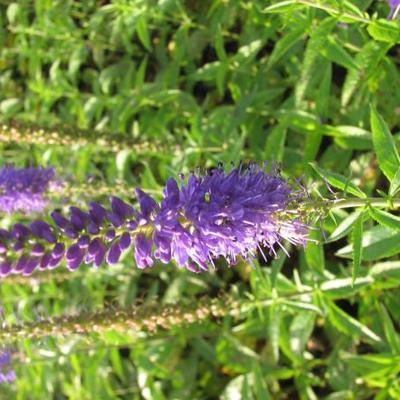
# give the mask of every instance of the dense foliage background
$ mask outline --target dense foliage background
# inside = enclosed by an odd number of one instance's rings
[[[369,196],[388,191],[389,181],[380,172],[370,132],[370,104],[376,108],[391,130],[396,144],[400,142],[400,74],[400,23],[386,20],[390,8],[380,0],[223,1],[146,0],[82,1],[19,0],[0,4],[0,118],[6,124],[16,120],[23,135],[26,126],[52,128],[61,138],[66,131],[88,131],[92,137],[122,134],[128,142],[155,143],[155,147],[142,152],[122,143],[115,153],[107,145],[70,143],[67,147],[45,144],[30,144],[28,139],[0,143],[2,164],[55,166],[59,175],[84,189],[75,200],[80,202],[102,196],[81,186],[92,180],[114,193],[116,180],[124,183],[123,197],[134,202],[133,188],[138,185],[158,195],[168,176],[241,160],[279,161],[286,177],[301,179],[312,195],[331,196],[326,185],[309,163],[342,175]],[[14,384],[0,386],[1,399],[327,399],[399,399],[400,321],[400,233],[396,227],[389,228],[365,217],[362,259],[353,285],[352,243],[358,236],[350,228],[359,215],[352,210],[335,210],[329,219],[316,221],[311,236],[320,242],[310,242],[306,249],[297,250],[286,244],[290,259],[281,250],[276,260],[232,267],[220,260],[217,269],[201,275],[159,264],[143,272],[136,268],[130,253],[116,267],[93,270],[84,266],[72,274],[61,267],[50,274],[40,272],[27,279],[10,278],[1,282],[0,294],[6,324],[131,305],[194,306],[204,295],[215,299],[223,293],[247,305],[238,316],[227,316],[152,332],[131,331],[81,335],[61,335],[3,344],[12,349],[17,379]],[[7,226],[18,217],[3,216],[2,225]]]

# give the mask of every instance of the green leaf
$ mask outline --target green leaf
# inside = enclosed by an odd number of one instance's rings
[[[360,66],[358,69],[352,69],[348,70],[343,86],[341,98],[341,104],[344,108],[349,103],[351,98],[360,86],[366,85],[369,79],[370,75],[376,72],[376,68],[379,63],[386,52],[386,48],[373,41],[370,41],[365,44],[361,51],[356,54],[355,59],[356,64]]]
[[[307,264],[310,269],[323,273],[325,266],[325,259],[323,250],[323,246],[321,240],[321,233],[316,230],[311,230],[309,236],[310,238],[305,249],[305,256]]]
[[[341,309],[334,303],[330,301],[325,298],[324,302],[327,309],[328,316],[330,321],[339,331],[348,335],[351,337],[357,336],[361,336],[370,340],[374,342],[382,342],[381,338],[370,329],[357,320],[346,313]]]
[[[370,270],[370,275],[377,279],[382,278],[391,278],[399,279],[400,281],[400,261],[387,261],[389,262],[384,262],[378,263],[372,266]]]
[[[301,26],[285,34],[281,39],[276,42],[274,47],[268,59],[267,65],[267,69],[269,69],[275,64],[293,47],[302,39],[305,33],[306,26]]]
[[[373,39],[380,41],[387,42],[393,44],[400,43],[400,25],[398,21],[389,21],[385,19],[377,19],[379,20],[374,20],[368,25],[367,30]]]
[[[361,191],[357,186],[352,183],[347,179],[341,175],[333,172],[330,172],[319,167],[314,163],[310,163],[314,170],[331,185],[346,192],[350,193],[357,197],[364,198],[366,197],[366,194]]]
[[[354,126],[336,126],[322,125],[321,130],[324,135],[333,137],[335,139],[335,143],[341,147],[359,150],[368,150],[372,148],[372,137],[371,132],[361,128]]]
[[[392,135],[386,123],[378,113],[374,107],[371,107],[371,121],[370,119],[372,134],[373,145],[376,153],[380,169],[388,179],[390,181],[392,181],[400,167],[400,158]]]
[[[389,192],[389,196],[392,197],[396,195],[400,189],[400,166],[390,184]]]
[[[300,4],[299,5],[297,0],[287,0],[274,4],[264,9],[263,10],[264,13],[285,13],[289,11],[304,7],[304,6]]]
[[[369,215],[376,221],[380,224],[387,227],[391,228],[395,230],[400,230],[400,217],[391,214],[385,211],[383,211],[373,207],[369,207]]]
[[[329,35],[326,41],[325,45],[321,50],[321,54],[325,56],[329,60],[337,64],[342,66],[347,69],[358,69],[359,67],[354,58],[337,42],[337,38],[335,38],[331,35]]]
[[[360,258],[364,261],[374,261],[400,253],[400,234],[398,231],[379,225],[363,232],[362,245],[363,250]],[[338,250],[335,255],[346,258],[351,258],[353,251],[353,245],[350,244]]]
[[[359,217],[360,213],[359,211],[355,211],[346,217],[336,228],[332,233],[327,240],[327,242],[332,242],[340,239],[348,234],[351,230],[351,229],[355,222]]]
[[[137,34],[140,40],[143,45],[147,50],[151,50],[151,45],[149,31],[146,18],[143,14],[138,19],[135,26]]]
[[[399,361],[400,361],[399,357],[395,357],[391,354],[367,354],[363,355],[346,355],[345,358],[351,368],[355,370],[360,376],[366,379],[371,378],[379,379],[379,378],[383,379],[383,384],[386,385],[386,380],[390,377],[397,374],[400,365]]]
[[[383,304],[378,303],[378,311],[383,323],[384,330],[386,339],[393,353],[400,355],[400,341],[399,336],[395,329],[394,325],[390,316]]]
[[[326,281],[321,284],[319,288],[325,295],[331,298],[344,298],[352,296],[362,288],[369,285],[374,282],[373,278],[369,276],[365,277],[360,277],[353,280],[353,278],[340,278]]]
[[[295,104],[299,105],[302,101],[310,84],[311,80],[315,73],[315,69],[319,67],[321,62],[320,53],[325,48],[327,40],[329,34],[337,23],[336,18],[326,18],[313,30],[310,38],[307,44],[301,69],[301,75],[295,89]]]
[[[361,213],[356,221],[354,225],[352,234],[353,244],[353,258],[352,279],[352,283],[354,283],[356,278],[358,277],[361,263],[362,251],[362,244],[363,222],[363,213]]]
[[[272,161],[281,162],[283,158],[284,152],[284,146],[286,138],[287,129],[285,124],[281,123],[271,129],[268,135],[265,146],[264,155],[265,153],[264,159],[267,161]]]
[[[311,312],[302,312],[296,316],[291,323],[290,328],[290,343],[291,351],[299,357],[303,357],[306,345],[312,332],[314,327],[315,317],[315,313]]]

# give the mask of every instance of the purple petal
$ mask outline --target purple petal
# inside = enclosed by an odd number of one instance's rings
[[[67,261],[67,268],[72,271],[76,270],[81,264],[85,255],[85,252],[80,249],[80,253],[78,254],[76,258],[68,260]]]
[[[4,261],[0,263],[0,276],[4,277],[10,274],[12,267],[12,266],[11,262],[7,261]]]
[[[33,245],[31,251],[31,255],[36,256],[42,256],[44,254],[45,250],[44,246],[38,243],[37,243]]]
[[[153,261],[151,256],[152,240],[150,239],[146,239],[144,235],[140,234],[135,238],[135,258],[138,268],[143,269],[152,265]]]
[[[111,208],[113,213],[117,215],[123,220],[130,216],[134,214],[134,210],[131,206],[127,204],[117,197],[113,196],[110,197]]]
[[[31,223],[30,227],[34,235],[40,238],[45,240],[50,243],[54,243],[56,239],[51,226],[45,222],[41,220],[36,220]]]
[[[24,270],[29,260],[27,256],[23,255],[21,255],[16,264],[14,270],[14,272],[18,273]]]
[[[80,257],[83,252],[83,251],[79,246],[79,245],[75,243],[68,248],[66,252],[66,258],[67,262],[74,260]]]
[[[119,247],[121,251],[128,249],[131,243],[131,237],[129,233],[128,232],[124,232],[121,236],[121,237],[119,241]]]
[[[77,243],[80,248],[86,248],[88,247],[90,243],[90,239],[88,235],[83,235],[78,239]]]
[[[62,243],[56,243],[52,250],[51,254],[53,258],[59,258],[63,256],[65,249],[65,245]]]
[[[158,205],[154,199],[145,193],[139,188],[136,188],[136,196],[137,196],[141,211],[142,214],[145,219],[148,219],[151,214],[154,210],[158,208]]]
[[[105,239],[106,241],[110,241],[114,239],[116,234],[115,230],[113,229],[108,229],[105,235]]]
[[[24,270],[22,271],[22,275],[24,276],[28,276],[32,274],[38,265],[39,264],[39,260],[36,258],[30,258],[25,266]]]
[[[108,264],[114,264],[118,262],[121,254],[121,251],[119,247],[119,243],[117,240],[110,248],[107,254],[106,260]]]
[[[47,268],[52,258],[52,257],[51,253],[45,253],[42,257],[40,261],[39,269],[43,270]]]
[[[15,223],[12,229],[12,235],[17,239],[25,240],[31,233],[30,229],[24,225],[20,223]]]
[[[103,207],[99,204],[95,202],[91,202],[90,204],[89,202],[90,211],[89,209],[89,214],[93,222],[97,225],[101,225],[106,217],[107,213],[107,212],[104,207]]]

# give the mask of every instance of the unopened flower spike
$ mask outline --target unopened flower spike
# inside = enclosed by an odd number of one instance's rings
[[[36,269],[53,269],[64,260],[70,270],[74,270],[84,263],[99,266],[104,262],[109,265],[117,263],[124,252],[132,248],[137,266],[142,269],[150,267],[156,259],[165,264],[173,261],[179,266],[195,272],[207,271],[217,258],[224,258],[232,266],[241,258],[248,260],[256,257],[258,250],[274,255],[276,246],[281,246],[281,240],[287,240],[296,245],[305,245],[309,228],[304,223],[304,213],[298,212],[305,193],[292,189],[275,168],[267,169],[251,163],[246,168],[242,165],[227,172],[220,166],[205,174],[191,173],[186,180],[181,179],[179,184],[174,178],[169,178],[164,189],[160,204],[137,187],[136,194],[139,207],[135,208],[113,195],[107,208],[95,202],[90,203],[88,211],[72,206],[68,217],[57,211],[51,213],[52,223],[41,220],[34,221],[27,225],[17,223],[10,230],[0,230],[0,275],[5,276],[11,273],[29,275]]]
[[[7,213],[23,212],[27,214],[33,212],[42,212],[48,203],[45,197],[45,192],[50,189],[53,185],[55,189],[57,185],[55,178],[55,172],[53,168],[32,167],[24,168],[16,168],[12,166],[6,166],[0,169],[0,211]]]

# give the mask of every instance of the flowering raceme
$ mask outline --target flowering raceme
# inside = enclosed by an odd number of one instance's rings
[[[118,262],[123,252],[133,247],[137,266],[142,269],[152,265],[155,258],[166,264],[172,260],[180,266],[195,272],[206,271],[216,258],[223,257],[232,265],[240,258],[249,259],[256,257],[258,249],[266,248],[270,254],[275,252],[274,247],[285,239],[297,245],[304,245],[307,237],[307,228],[296,211],[296,203],[302,199],[275,170],[268,173],[253,163],[246,168],[234,168],[227,174],[221,166],[204,175],[191,173],[186,183],[183,179],[180,186],[172,177],[167,182],[162,200],[158,203],[140,189],[136,189],[139,211],[117,197],[110,197],[110,210],[95,202],[90,203],[88,212],[71,206],[69,219],[57,211],[51,213],[52,224],[39,220],[33,221],[30,225],[16,224],[9,230],[0,230],[0,274],[5,276],[11,273],[30,274],[36,269],[53,269],[64,260],[70,270],[75,270],[83,263],[99,266],[103,261],[110,265]]]
[[[0,169],[0,210],[7,213],[13,213],[17,211],[21,211],[26,213],[42,211],[48,203],[43,194],[49,187],[54,180],[55,176],[55,172],[53,168],[37,168],[31,167],[18,169],[11,166],[7,166]]]

